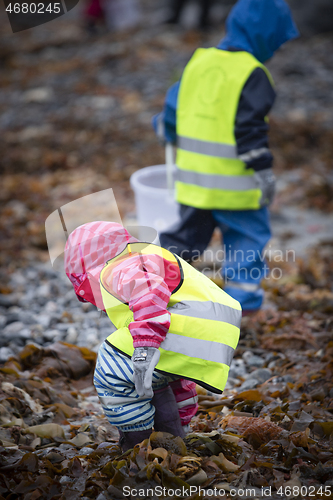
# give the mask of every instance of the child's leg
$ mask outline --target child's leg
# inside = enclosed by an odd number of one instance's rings
[[[130,432],[148,430],[153,428],[155,409],[151,402],[150,398],[145,398],[141,397],[137,394],[133,380],[133,368],[131,360],[120,353],[104,341],[99,350],[94,377],[94,383],[105,414],[111,424],[115,425],[122,432]],[[153,390],[160,389],[167,386],[168,382],[166,377],[155,372],[153,374]]]
[[[225,286],[224,290],[232,297],[240,302],[243,310],[255,310],[261,307],[263,300],[263,291],[260,285],[261,281],[268,273],[268,267],[263,256],[263,251],[271,236],[269,214],[268,208],[266,207],[257,210],[243,210],[237,211],[217,210],[213,211],[213,215],[220,228],[223,235],[223,240],[225,252],[225,257],[223,269],[223,275],[225,282]]]
[[[155,431],[167,432],[176,436],[185,437],[185,432],[182,425],[175,396],[170,386],[168,386],[162,389],[154,391],[154,396],[152,399],[152,403],[155,407],[155,414],[154,427]]]
[[[170,383],[170,386],[175,396],[175,397],[182,426],[187,426],[190,422],[192,417],[196,414],[198,407],[198,398],[196,390],[196,383],[183,379],[179,379]]]
[[[180,205],[180,221],[176,226],[172,226],[168,231],[161,233],[160,238],[161,246],[180,256],[182,258],[187,261],[195,260],[202,254],[208,245],[212,237],[216,224],[214,219],[210,210],[204,210],[184,205]]]

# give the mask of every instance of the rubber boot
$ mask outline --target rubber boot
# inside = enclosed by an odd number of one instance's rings
[[[151,401],[155,408],[154,429],[156,431],[168,432],[176,436],[184,437],[185,433],[182,426],[175,397],[170,386],[167,387],[154,392],[154,395]]]
[[[142,442],[143,440],[148,439],[152,431],[152,429],[148,429],[146,430],[126,432],[123,432],[119,429],[120,437],[119,444],[123,452],[124,452],[132,448],[137,444]]]

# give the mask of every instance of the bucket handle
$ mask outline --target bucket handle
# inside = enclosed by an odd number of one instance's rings
[[[170,197],[173,197],[173,168],[174,164],[173,145],[170,143],[166,143],[165,150],[166,173],[167,181],[167,186],[169,193]]]

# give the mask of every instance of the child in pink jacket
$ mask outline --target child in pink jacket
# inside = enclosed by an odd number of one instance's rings
[[[138,394],[132,361],[105,342],[100,346],[95,372],[94,383],[105,413],[110,423],[117,426],[122,437],[121,442],[124,451],[149,436],[151,429],[170,432],[176,435],[185,436],[184,427],[188,425],[198,406],[195,383],[153,371],[152,383],[153,394]],[[120,262],[114,269],[112,275],[112,288],[119,299],[128,304],[135,318],[129,325],[134,348],[158,348],[168,332],[170,325],[170,314],[167,308],[174,285],[179,282],[179,268],[164,266],[163,259],[157,255],[139,255]],[[92,303],[101,309],[105,309],[100,291],[99,276],[106,262],[122,252],[126,245],[138,241],[122,226],[116,223],[99,221],[85,224],[79,227],[70,234],[65,249],[65,269],[79,300]]]

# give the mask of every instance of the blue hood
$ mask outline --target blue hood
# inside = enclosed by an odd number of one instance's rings
[[[299,33],[292,17],[289,7],[284,0],[238,0],[228,16],[226,27],[226,35],[218,45],[218,49],[227,50],[231,47],[246,51],[252,54],[262,63],[266,61],[273,56],[274,52],[284,43],[299,36]]]

